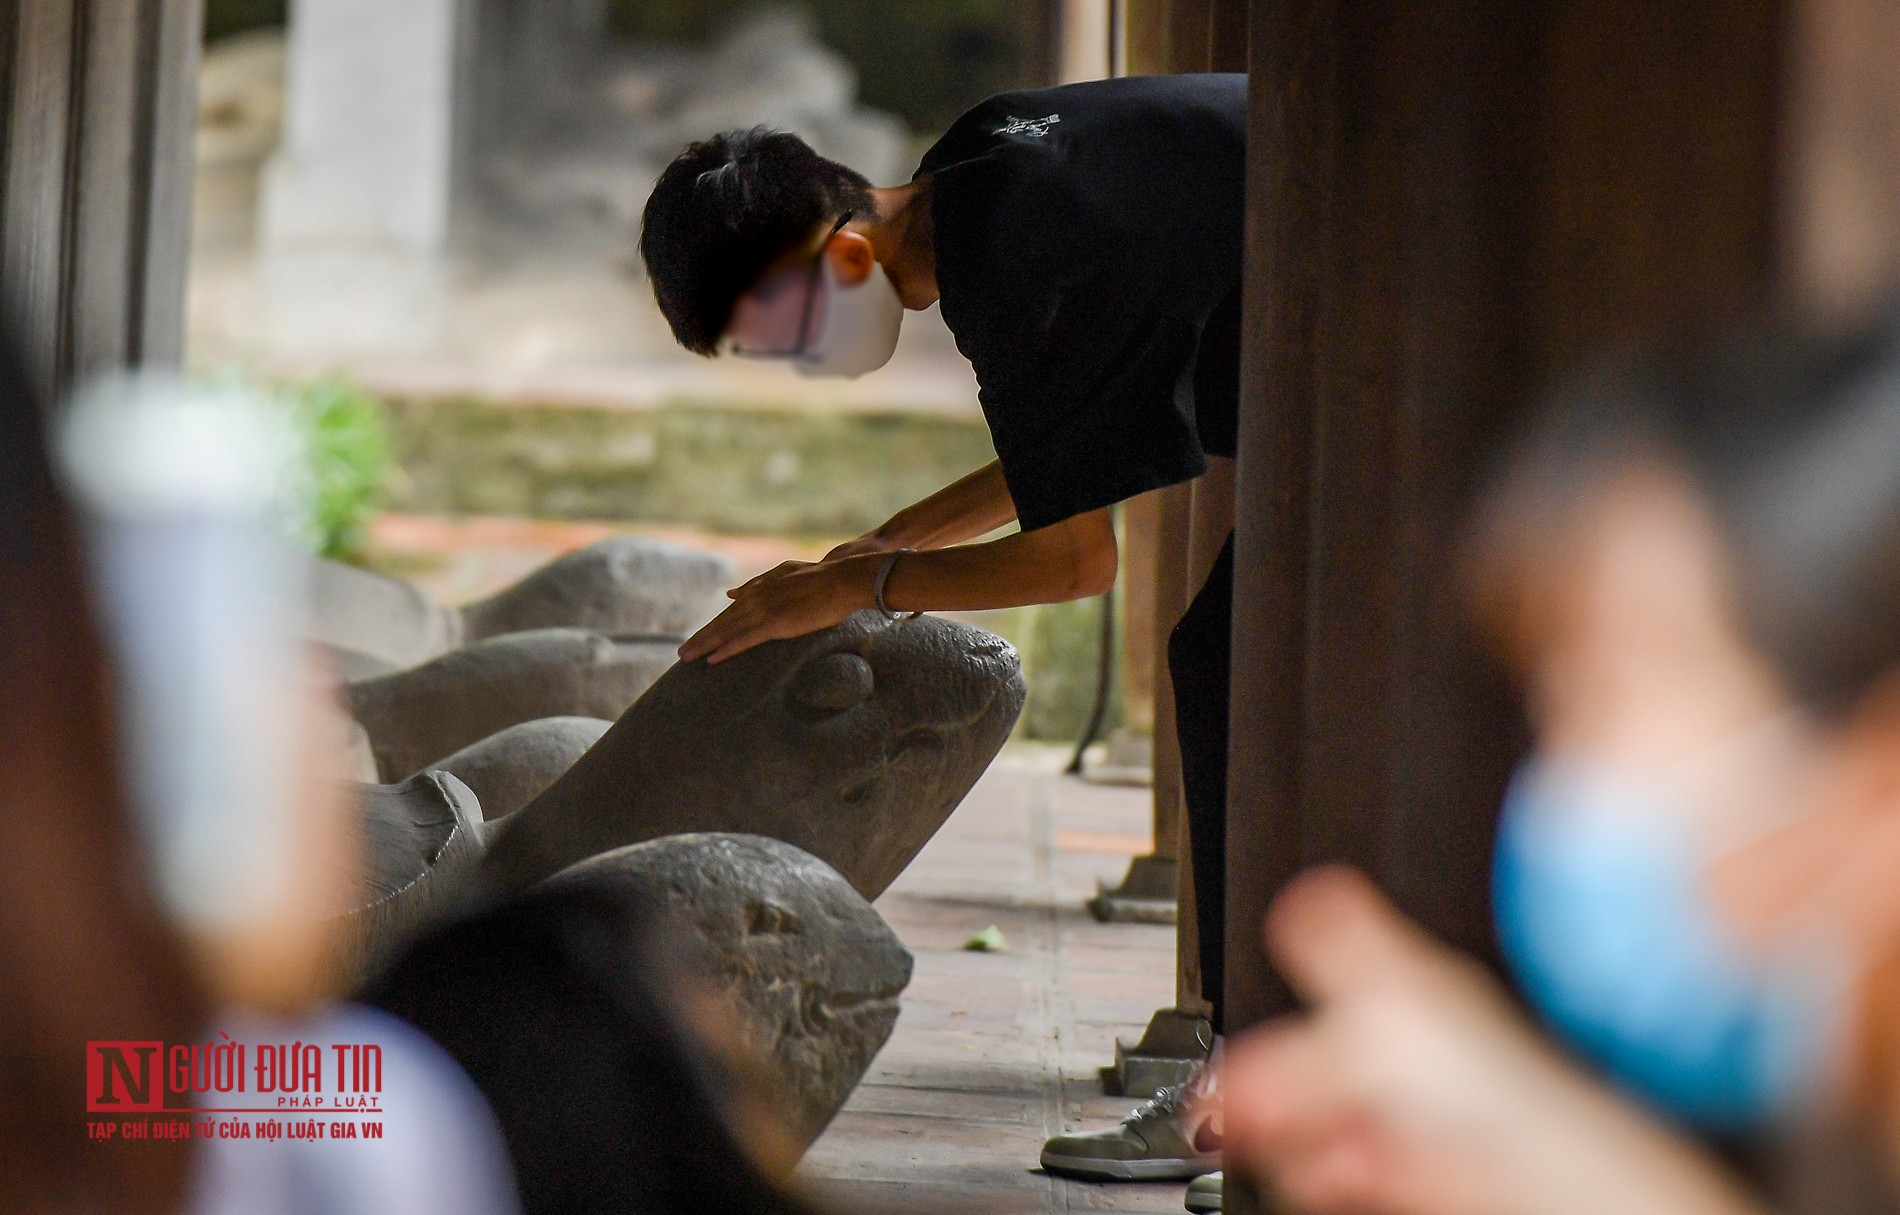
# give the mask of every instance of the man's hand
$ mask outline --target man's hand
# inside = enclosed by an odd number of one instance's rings
[[[819,563],[788,562],[728,592],[734,603],[680,646],[679,660],[689,662],[704,658],[713,665],[764,642],[801,636],[842,622],[855,610],[873,606],[877,561],[859,558]]]
[[[881,535],[881,529],[844,542],[836,546],[825,555],[822,561],[828,563],[856,556],[881,554],[903,547],[916,547],[900,544]]]
[[[886,605],[894,611],[968,611],[1063,601],[1102,593],[1114,583],[1117,563],[1116,540],[1109,512],[1101,508],[1028,533],[1021,532],[992,541],[917,552],[896,562],[886,586]],[[815,564],[788,562],[727,593],[735,603],[680,648],[681,660],[720,662],[765,641],[795,637],[840,623],[853,611],[875,606],[875,580],[889,550],[839,557]]]

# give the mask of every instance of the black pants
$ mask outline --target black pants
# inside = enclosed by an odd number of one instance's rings
[[[1222,1032],[1225,930],[1225,883],[1229,702],[1233,575],[1233,540],[1231,533],[1206,579],[1169,638],[1168,659],[1173,689],[1193,876],[1203,995],[1212,1006],[1214,1031]]]

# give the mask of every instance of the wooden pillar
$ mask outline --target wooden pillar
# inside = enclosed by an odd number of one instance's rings
[[[1231,460],[1215,459],[1206,474],[1191,483],[1187,497],[1188,515],[1185,572],[1179,605],[1172,619],[1177,622],[1208,576],[1234,526],[1234,468]],[[1194,887],[1194,868],[1181,782],[1180,760],[1177,746],[1171,773],[1177,841],[1177,1012],[1198,1020],[1210,1017],[1213,1009],[1203,986]]]
[[[43,389],[57,391],[79,375],[120,366],[177,364],[183,352],[184,288],[189,241],[190,189],[201,6],[191,0],[26,0],[0,8],[0,292],[29,366]]]
[[[1248,9],[1243,0],[1123,0],[1121,32],[1124,74],[1137,75],[1182,72],[1247,71]]]
[[[1104,1071],[1111,1091],[1133,1094],[1150,1092],[1154,1084],[1175,1082],[1205,1052],[1208,1005],[1201,990],[1192,878],[1165,639],[1199,587],[1232,526],[1232,469],[1227,461],[1216,461],[1216,467],[1196,482],[1160,491],[1154,612],[1154,855],[1137,859],[1120,889],[1153,892],[1172,891],[1177,933],[1177,996],[1175,1008],[1157,1010],[1139,1043],[1118,1041],[1115,1067]],[[1123,0],[1115,59],[1126,74],[1246,70],[1247,12],[1244,0]]]
[[[1184,823],[1181,772],[1171,679],[1168,667],[1168,639],[1189,601],[1188,572],[1192,487],[1186,484],[1166,488],[1157,493],[1157,558],[1155,565],[1154,610],[1150,650],[1151,678],[1155,691],[1154,830],[1157,851],[1165,847],[1170,858],[1178,859],[1186,854],[1181,839]]]
[[[1900,43],[1900,7],[1889,0],[1802,0],[1787,23],[1791,43],[1783,59],[1790,77],[1782,91],[1786,111],[1779,124],[1785,139],[1779,163],[1786,185],[1779,230],[1782,267],[1790,297],[1822,323],[1847,321],[1879,301],[1900,279],[1900,128],[1900,90],[1893,86],[1893,56]]]
[[[1132,733],[1152,738],[1154,732],[1156,677],[1157,570],[1160,521],[1160,491],[1153,491],[1129,500],[1122,506],[1123,526],[1121,564],[1123,583],[1121,593],[1124,627],[1123,656],[1125,670],[1123,700],[1124,724]]]
[[[1114,39],[1112,28],[1114,14],[1112,0],[1050,0],[1053,27],[1052,74],[1056,84],[1107,78],[1112,72]]]
[[[1176,926],[1177,996],[1175,1006],[1157,1010],[1140,1040],[1117,1040],[1114,1065],[1103,1070],[1105,1086],[1113,1095],[1146,1096],[1162,1085],[1179,1083],[1205,1051],[1203,1021],[1208,1012],[1201,998],[1181,774],[1171,682],[1167,664],[1167,641],[1194,592],[1194,504],[1197,483],[1185,483],[1150,493],[1135,501],[1153,514],[1154,547],[1149,566],[1151,608],[1145,627],[1149,635],[1146,650],[1152,694],[1152,741],[1153,852],[1134,859],[1126,877],[1114,891],[1104,888],[1090,906],[1104,919],[1171,918]],[[1128,627],[1136,627],[1132,608]]]
[[[1226,1013],[1233,1029],[1289,1009],[1291,998],[1263,960],[1257,929],[1268,901],[1297,870],[1329,860],[1357,864],[1432,931],[1482,956],[1492,951],[1487,875],[1491,837],[1502,787],[1527,738],[1518,706],[1469,636],[1455,578],[1457,542],[1473,483],[1501,430],[1547,379],[1612,343],[1722,317],[1770,287],[1775,263],[1785,4],[1766,0],[1709,5],[1690,0],[1254,0],[1229,839]],[[1258,1199],[1238,1178],[1229,1184],[1226,1210],[1254,1213]]]

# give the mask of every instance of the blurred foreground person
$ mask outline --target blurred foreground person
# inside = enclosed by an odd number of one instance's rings
[[[102,868],[122,899],[149,888],[157,897],[151,923],[171,925],[205,997],[193,1023],[158,1025],[135,1008],[112,1009],[105,1039],[158,1047],[157,1071],[116,1076],[105,1061],[94,1078],[89,1045],[67,1064],[75,1090],[85,1088],[91,1129],[115,1133],[92,1146],[81,1173],[127,1152],[165,1152],[191,1172],[181,1209],[206,1215],[386,1211],[415,1215],[509,1215],[518,1210],[501,1135],[478,1090],[445,1053],[408,1024],[361,1006],[337,1003],[337,931],[364,843],[355,807],[345,794],[345,741],[332,687],[295,638],[306,591],[285,538],[299,455],[282,413],[236,390],[202,389],[154,374],[102,379],[87,387],[62,414],[54,450],[81,522],[87,582],[63,604],[71,628],[98,619],[107,670],[73,674],[76,683],[111,687],[116,730],[99,757],[65,778],[104,777],[123,789],[140,864]],[[264,1082],[265,1048],[296,1047],[298,1084]],[[378,1052],[365,1084],[346,1090],[336,1048]],[[381,1138],[355,1134],[373,1092]],[[125,1102],[155,1087],[160,1111],[146,1114]],[[203,1066],[178,1066],[177,1054],[196,1049]],[[35,440],[22,456],[44,464],[47,450]]]
[[[108,1152],[87,1140],[84,1059],[88,1040],[152,1037],[186,1041],[201,1025],[206,996],[188,967],[184,947],[138,876],[143,860],[117,778],[116,747],[102,646],[84,606],[88,599],[74,525],[55,487],[37,405],[11,352],[0,347],[0,680],[0,767],[8,782],[0,807],[0,1094],[0,1210],[158,1212],[176,1208],[193,1158],[185,1144],[123,1144]]]
[[[1733,1137],[1765,1137],[1777,1146],[1784,1204],[1800,1211],[1892,1210],[1900,1143],[1900,687],[1900,324],[1892,319],[1849,343],[1762,329],[1667,359],[1620,365],[1577,383],[1534,423],[1484,512],[1475,562],[1483,614],[1523,678],[1538,742],[1508,793],[1495,866],[1495,906],[1503,949],[1531,1002],[1612,1085],[1603,1087],[1539,1039],[1488,975],[1411,927],[1361,879],[1337,870],[1308,876],[1269,915],[1268,948],[1313,1011],[1251,1035],[1227,1059],[1229,1148],[1300,1210],[1368,1212],[1742,1212],[1755,1202],[1664,1119]]]
[[[296,465],[280,419],[254,401],[157,377],[101,381],[80,395],[48,444],[38,411],[9,365],[0,364],[5,508],[0,510],[0,598],[9,684],[3,737],[16,787],[1,807],[11,864],[0,878],[0,1208],[25,1211],[180,1211],[203,1215],[512,1215],[515,1211],[799,1212],[782,1185],[790,1164],[715,1046],[676,1027],[719,1019],[681,1003],[696,977],[656,961],[671,950],[647,908],[546,897],[473,915],[412,947],[378,989],[389,1008],[343,999],[338,961],[368,842],[345,781],[345,737],[333,688],[294,638],[305,591],[282,547],[284,488]],[[173,1070],[176,1051],[212,1047],[257,1061],[254,1089],[210,1065]],[[91,1067],[97,1044],[159,1048],[161,1069]],[[300,1050],[297,1084],[264,1084],[264,1048]],[[654,1118],[696,1128],[689,1150],[658,1132]],[[309,1133],[225,1134],[269,1121]],[[68,515],[48,446],[80,508]]]

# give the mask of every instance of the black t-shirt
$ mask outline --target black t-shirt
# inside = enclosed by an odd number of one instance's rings
[[[1232,455],[1235,445],[1247,78],[1243,75],[1175,75],[1111,80],[997,95],[967,112],[924,156],[917,175],[930,174],[941,313],[978,376],[980,399],[1023,530],[1032,530],[1204,472],[1207,454]]]

